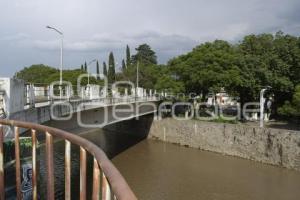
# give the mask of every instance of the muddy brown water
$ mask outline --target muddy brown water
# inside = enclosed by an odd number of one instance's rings
[[[95,130],[79,134],[101,147],[119,170],[139,199],[144,200],[251,200],[300,200],[300,172],[267,165],[247,160],[199,150],[153,140],[146,140],[129,134],[100,130]],[[55,147],[56,151],[55,155],[56,193],[56,199],[64,199],[63,192],[64,147],[63,143],[58,142]],[[79,185],[79,155],[77,150],[73,147],[72,158],[72,199],[76,199],[79,195],[78,189]],[[90,166],[88,176],[91,180],[91,173],[92,169]],[[40,170],[43,171],[42,165]]]
[[[201,200],[284,200],[300,200],[300,172],[285,169],[254,162],[247,160],[189,148],[179,146],[151,140],[145,140],[113,158],[113,162],[123,175],[136,194],[140,199],[151,200]]]

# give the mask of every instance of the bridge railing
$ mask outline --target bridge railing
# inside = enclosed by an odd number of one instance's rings
[[[54,102],[61,101],[70,101],[91,100],[89,101],[98,100],[99,102],[104,101],[111,103],[122,103],[140,101],[144,101],[153,100],[157,99],[157,94],[150,92],[150,90],[144,90],[148,92],[146,92],[142,95],[138,96],[139,95],[126,95],[124,92],[117,95],[108,95],[107,91],[103,92],[104,88],[99,87],[94,90],[90,89],[86,86],[82,86],[78,92],[77,90],[77,86],[71,85],[63,86],[59,88],[57,87],[52,87],[48,85],[42,84],[31,84],[27,83],[29,84],[25,84],[24,90],[25,106],[34,107],[36,104],[41,103],[45,104],[46,103],[50,104]]]
[[[85,200],[87,197],[87,153],[91,154],[93,157],[93,164],[92,197],[93,200],[98,199],[109,200],[113,199],[122,200],[133,200],[137,199],[136,197],[120,173],[114,166],[99,147],[87,140],[83,138],[68,132],[47,126],[19,121],[5,120],[0,119],[0,199],[5,200],[4,158],[3,145],[4,142],[3,127],[13,127],[15,132],[15,161],[16,183],[16,192],[18,200],[22,199],[21,187],[20,150],[19,129],[24,128],[31,131],[32,147],[32,188],[33,200],[38,200],[37,181],[37,138],[37,134],[45,134],[45,146],[46,150],[45,156],[47,188],[47,200],[55,200],[54,174],[53,137],[63,139],[65,142],[65,199],[68,200],[72,199],[71,192],[71,143],[80,147],[80,199]]]

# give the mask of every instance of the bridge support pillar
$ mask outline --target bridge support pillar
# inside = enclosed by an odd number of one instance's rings
[[[2,94],[2,99],[3,109],[7,117],[9,117],[11,113],[13,113],[24,110],[25,101],[24,92],[25,94],[24,81],[16,79],[8,78],[0,78],[0,90]]]

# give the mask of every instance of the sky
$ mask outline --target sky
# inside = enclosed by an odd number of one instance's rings
[[[107,61],[109,52],[113,51],[119,68],[125,55],[126,44],[130,46],[132,54],[139,44],[148,43],[157,54],[159,63],[165,64],[169,59],[189,51],[194,47],[204,42],[219,39],[227,40],[233,43],[239,42],[246,34],[274,33],[280,30],[289,34],[300,36],[300,0],[294,0],[169,0],[0,0],[0,77],[9,77],[22,68],[34,64],[43,64],[59,68],[60,62],[60,42],[58,33],[45,28],[48,24],[64,32],[64,68],[69,69],[77,68],[86,61],[98,59],[100,63]]]

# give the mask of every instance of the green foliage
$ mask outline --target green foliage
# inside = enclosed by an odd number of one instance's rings
[[[226,41],[218,40],[211,42],[207,42],[195,47],[192,51],[174,58],[169,61],[167,65],[157,65],[157,59],[156,54],[148,44],[139,45],[136,49],[136,54],[131,56],[129,46],[126,46],[126,62],[122,59],[122,72],[116,73],[114,56],[112,52],[109,55],[108,69],[105,62],[103,64],[103,72],[108,78],[110,85],[116,80],[127,80],[136,83],[137,71],[137,66],[139,63],[139,86],[150,89],[167,90],[176,93],[180,92],[201,94],[205,98],[209,92],[219,92],[223,87],[229,94],[239,97],[242,106],[246,101],[259,101],[259,93],[262,88],[266,86],[271,86],[274,97],[274,101],[273,105],[276,111],[280,106],[279,114],[293,116],[298,116],[299,110],[298,92],[299,88],[294,86],[300,85],[300,38],[279,32],[274,35],[270,34],[250,35],[246,36],[237,44],[231,44]],[[59,80],[59,70],[43,65],[35,65],[18,72],[15,76],[23,79],[29,82],[35,82],[48,83],[54,80]],[[86,62],[81,68],[83,70],[64,70],[63,79],[68,80],[74,83],[75,77],[87,70]],[[99,65],[97,62],[97,74],[99,70]]]
[[[148,44],[143,44],[136,48],[137,53],[136,54],[132,56],[132,63],[135,64],[139,61],[141,63],[146,65],[157,64],[157,57],[155,53]]]
[[[295,90],[292,101],[286,101],[284,105],[283,106],[279,108],[279,113],[286,116],[291,117],[295,117],[300,118],[300,85],[298,85]]]
[[[212,120],[212,122],[223,123],[237,124],[239,122],[236,120],[231,120],[225,119],[221,117],[219,117],[217,118]]]
[[[285,35],[281,32],[279,32],[274,36],[270,34],[252,35],[246,36],[239,46],[242,56],[241,60],[243,61],[241,65],[243,72],[247,71],[248,76],[246,80],[251,81],[253,84],[248,86],[248,92],[251,88],[251,95],[258,97],[258,93],[261,88],[267,85],[271,86],[274,94],[274,104],[275,108],[279,107],[287,100],[291,99],[294,87],[299,81],[300,76],[294,73],[299,71],[300,61],[299,57],[300,53],[299,43],[297,38],[289,35]]]
[[[108,75],[106,62],[103,62],[103,73],[106,77]]]
[[[157,81],[155,85],[155,89],[157,89],[159,91],[167,90],[169,92],[174,94],[179,93],[185,92],[184,91],[184,84],[182,82],[178,81],[177,81],[169,75],[162,75]]]
[[[59,70],[56,69],[49,66],[43,65],[44,64],[40,64],[38,65],[33,65],[29,67],[26,67],[22,70],[18,72],[13,76],[16,78],[21,79],[28,83],[36,83],[47,84],[49,76],[59,73]],[[58,78],[57,80],[59,80]]]
[[[87,72],[87,63],[85,61],[84,66],[84,71]]]
[[[3,145],[4,149],[4,163],[7,163],[15,159],[15,153],[14,155],[15,149],[15,141],[13,140],[9,140],[3,143],[5,144]],[[21,137],[20,140],[20,153],[22,156],[23,157],[29,156],[31,155],[32,143],[31,138],[25,137]]]
[[[22,70],[16,73],[15,76],[16,78],[24,80],[24,81],[29,83],[40,84],[49,85],[53,82],[55,81],[59,81],[60,77],[60,71],[54,68],[48,66],[42,65],[33,65],[29,67],[26,67]],[[77,80],[79,76],[85,72],[80,69],[76,69],[74,70],[63,70],[63,80],[66,81],[71,82],[75,87],[77,84]],[[99,84],[103,82],[99,81],[98,81],[93,77],[90,78],[90,83],[95,84]],[[81,84],[86,86],[87,82],[87,78],[83,78]]]
[[[116,78],[115,67],[115,63],[114,56],[112,52],[110,52],[109,57],[109,65],[107,79],[108,77],[108,82],[109,84],[113,84],[115,82]]]
[[[300,84],[300,39],[296,37],[288,35],[284,35],[281,31],[275,35],[269,34],[251,35],[245,36],[243,40],[237,45],[233,45],[225,41],[217,40],[213,42],[209,42],[199,45],[190,52],[184,55],[179,56],[169,61],[170,71],[183,83],[187,93],[191,92],[202,93],[204,97],[210,92],[218,92],[223,87],[230,95],[239,96],[242,105],[248,101],[257,101],[259,98],[259,93],[262,88],[266,86],[271,86],[274,94],[274,107],[275,109],[283,105],[286,100],[291,101],[293,92],[295,85]],[[285,107],[286,109],[291,107]]]
[[[131,58],[130,49],[128,45],[126,47],[126,65],[127,67],[131,65]]]
[[[100,80],[99,74],[100,75],[99,63],[97,59],[96,66],[96,70],[97,76],[98,74],[97,80]]]
[[[122,71],[125,71],[126,69],[126,64],[123,58],[122,63]]]
[[[177,78],[179,80],[183,82],[187,93],[194,92],[201,93],[205,95],[210,91],[216,92],[226,85],[231,78],[230,76],[236,72],[230,71],[237,68],[236,57],[237,56],[235,48],[225,41],[218,40],[212,43],[206,43],[196,47],[193,51],[185,55],[183,55],[171,60],[168,64],[170,67],[170,69]]]

